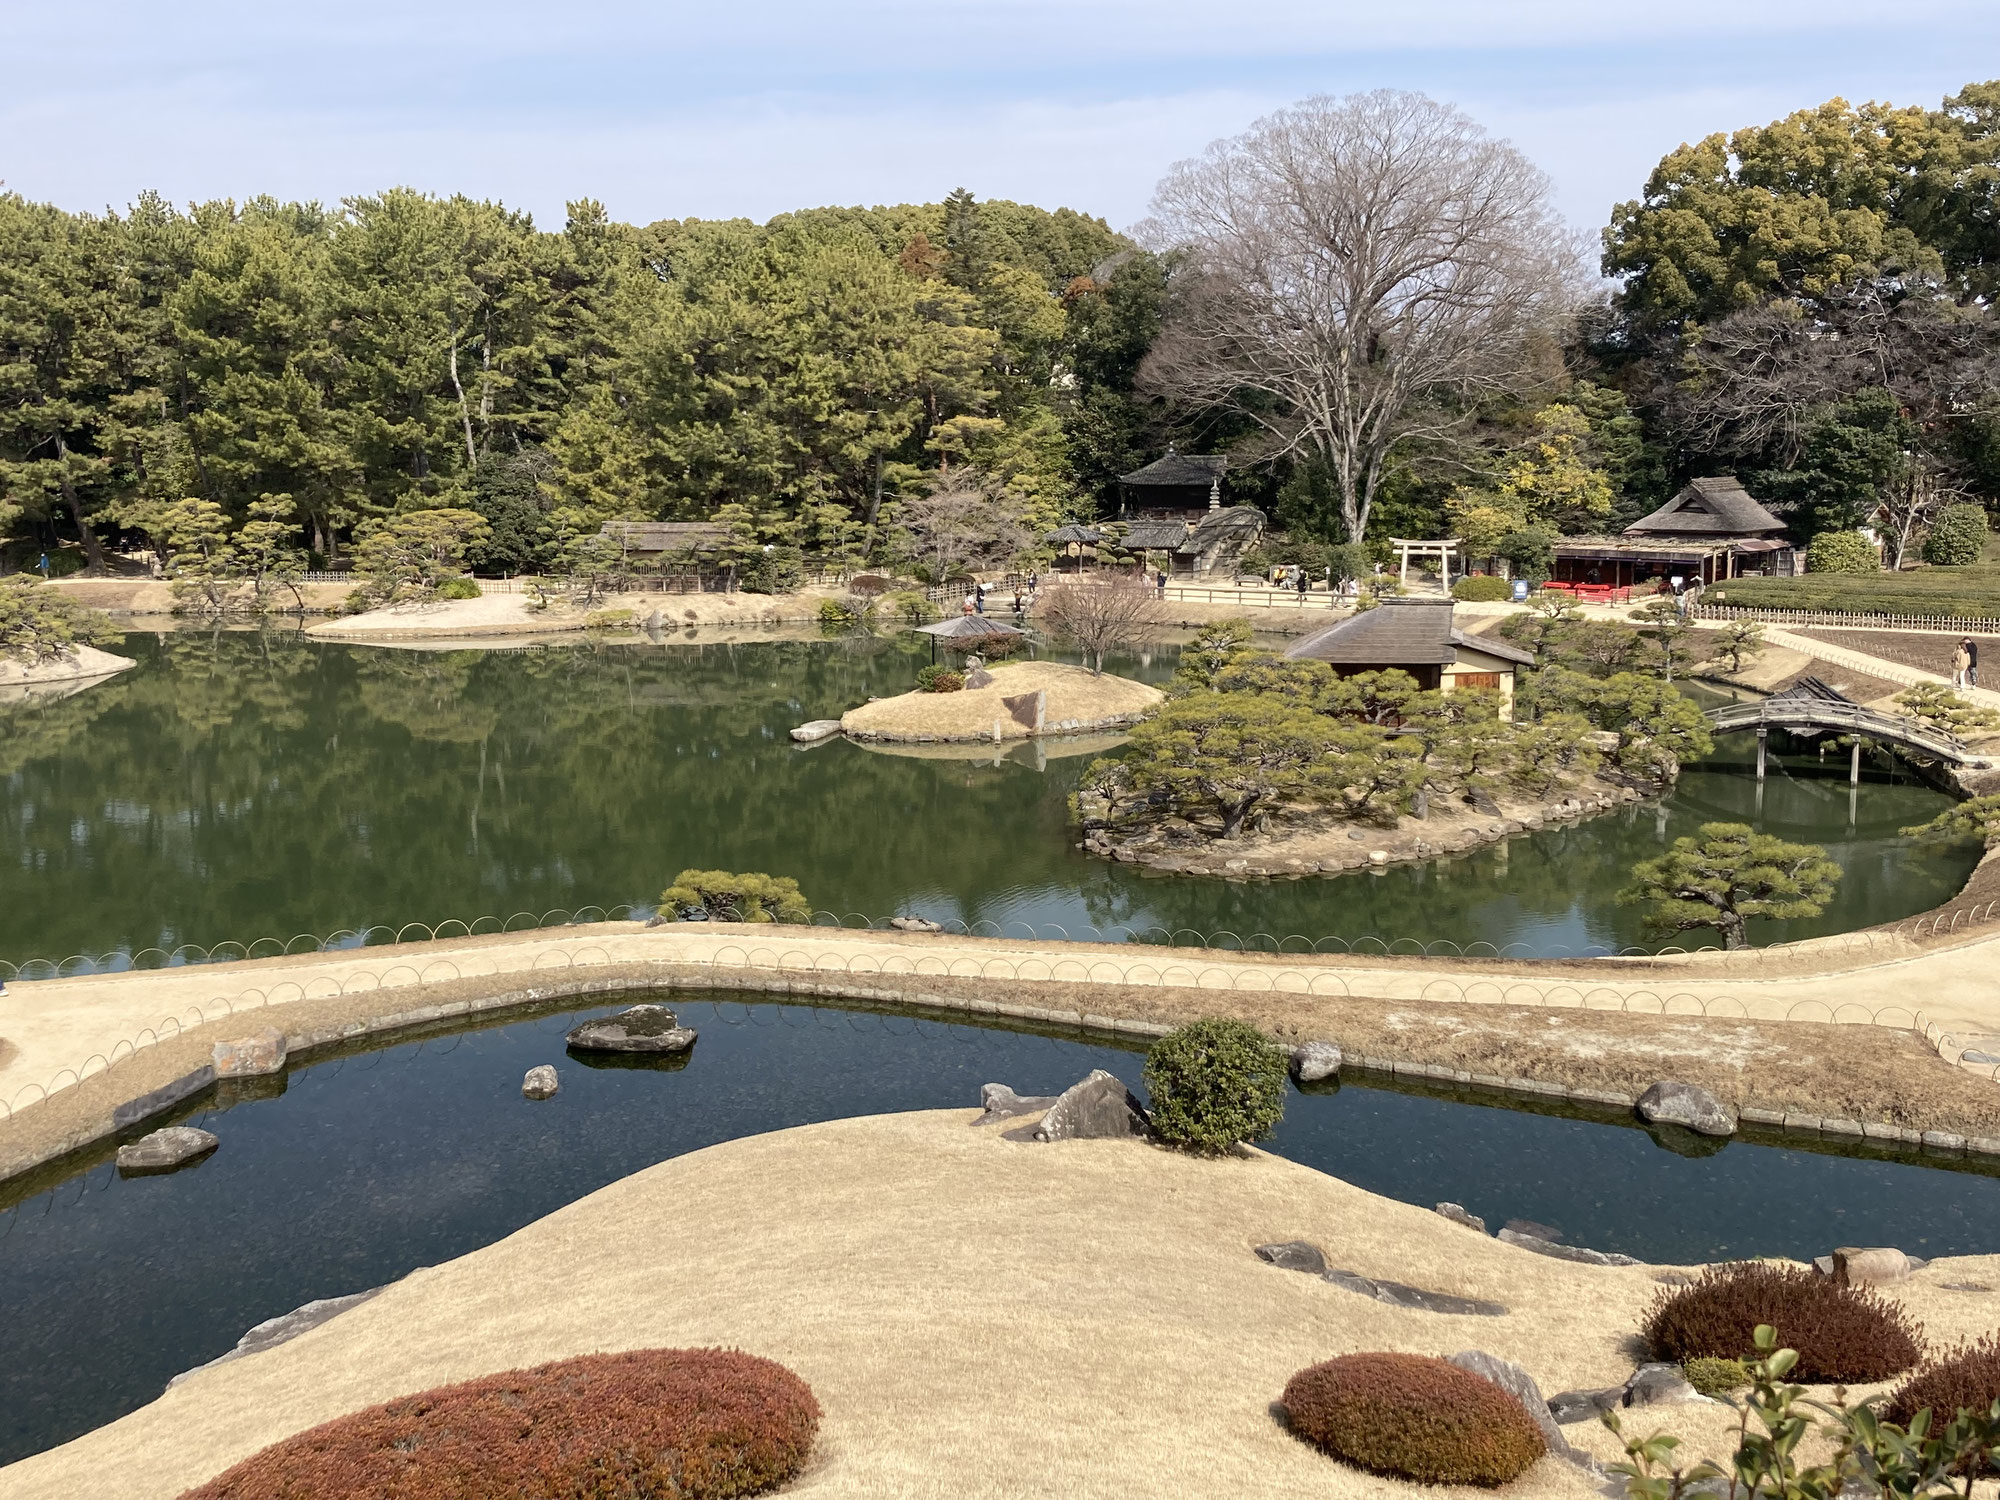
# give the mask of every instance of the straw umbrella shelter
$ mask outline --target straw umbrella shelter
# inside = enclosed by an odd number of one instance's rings
[[[971,652],[1000,639],[1023,637],[1024,632],[1008,624],[979,615],[963,615],[933,624],[917,627],[918,631],[931,636],[932,660],[935,664],[938,642],[943,641],[948,649],[962,653]]]

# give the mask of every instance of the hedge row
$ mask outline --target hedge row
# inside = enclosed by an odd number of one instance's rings
[[[1904,573],[1813,574],[1791,579],[1737,579],[1711,586],[1704,594],[1704,603],[1755,608],[1956,617],[2000,617],[2000,570],[1991,565]]]

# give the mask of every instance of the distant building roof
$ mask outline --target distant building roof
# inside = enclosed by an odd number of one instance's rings
[[[962,615],[933,624],[917,627],[918,632],[949,640],[969,640],[1021,636],[1023,632],[1010,625],[978,614]]]
[[[1142,519],[1131,522],[1123,543],[1128,550],[1175,550],[1188,540],[1191,528],[1185,519]]]
[[[1226,458],[1221,455],[1183,455],[1170,448],[1166,455],[1138,470],[1120,477],[1120,484],[1143,487],[1207,488],[1219,481],[1226,469]]]
[[[1075,544],[1095,544],[1102,536],[1097,528],[1074,523],[1067,523],[1046,534],[1045,539],[1061,545]]]
[[[694,550],[712,550],[728,539],[728,527],[719,523],[707,522],[613,522],[603,523],[600,534],[620,543],[631,552],[668,552]]]
[[[1806,675],[1789,687],[1772,695],[1772,701],[1787,700],[1800,700],[1846,704],[1853,704],[1853,700],[1815,675]]]
[[[1625,529],[1628,536],[1664,534],[1699,535],[1750,535],[1783,531],[1785,524],[1749,494],[1732,475],[1693,479],[1664,506]]]
[[[1411,665],[1447,665],[1456,660],[1456,648],[1463,647],[1524,665],[1533,663],[1533,655],[1505,642],[1470,636],[1452,627],[1453,605],[1448,601],[1406,601],[1393,598],[1370,610],[1354,614],[1292,644],[1283,654],[1286,658],[1323,661],[1338,665],[1393,667]]]

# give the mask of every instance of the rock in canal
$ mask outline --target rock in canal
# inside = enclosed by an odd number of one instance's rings
[[[234,1041],[217,1041],[212,1050],[212,1060],[217,1078],[233,1078],[262,1076],[282,1071],[286,1063],[287,1049],[284,1033],[273,1028]]]
[[[1737,1112],[1705,1089],[1678,1081],[1662,1080],[1652,1085],[1637,1101],[1637,1111],[1647,1122],[1680,1125],[1701,1134],[1712,1136],[1731,1136],[1737,1131],[1738,1123]]]
[[[567,1034],[567,1046],[575,1050],[633,1053],[676,1053],[689,1051],[696,1041],[697,1032],[679,1026],[675,1013],[666,1006],[642,1003],[616,1015],[582,1023]]]
[[[541,1100],[554,1096],[560,1089],[559,1079],[555,1068],[551,1065],[539,1065],[527,1071],[522,1082],[522,1095],[529,1100]]]
[[[204,1158],[218,1147],[219,1139],[214,1134],[194,1127],[174,1126],[156,1130],[119,1149],[116,1156],[116,1165],[121,1175],[131,1176],[167,1173]]]
[[[1294,1080],[1302,1084],[1319,1082],[1338,1073],[1343,1061],[1343,1052],[1337,1044],[1327,1041],[1310,1041],[1293,1048],[1290,1055],[1289,1069]]]
[[[829,738],[840,733],[841,724],[839,719],[823,719],[806,723],[794,728],[789,733],[794,741],[802,743],[815,743]]]

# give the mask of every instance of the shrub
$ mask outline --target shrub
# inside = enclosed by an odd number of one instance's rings
[[[899,591],[883,595],[882,604],[907,624],[920,625],[932,622],[938,617],[938,612],[923,593],[915,591]]]
[[[852,594],[866,598],[872,598],[883,594],[890,589],[890,580],[880,575],[870,574],[858,574],[849,579],[848,588]]]
[[[1439,1358],[1397,1353],[1361,1353],[1334,1358],[1301,1371],[1290,1379],[1281,1399],[1293,1429],[1327,1453],[1368,1470],[1430,1484],[1500,1485],[1520,1475],[1546,1451],[1540,1432],[1521,1404],[1497,1385]]]
[[[853,628],[861,620],[858,611],[843,600],[825,597],[819,603],[817,613],[819,623],[823,629],[844,630]]]
[[[623,1500],[636,1496],[739,1497],[766,1491],[796,1475],[811,1450],[821,1413],[811,1391],[796,1375],[774,1362],[737,1351],[710,1349],[593,1354],[405,1396],[327,1423],[274,1444],[182,1497],[192,1500],[498,1500],[525,1495],[560,1495],[580,1500]]]
[[[916,676],[916,686],[919,691],[931,693],[946,693],[959,691],[964,688],[964,674],[956,669],[940,665],[929,665],[919,670]]]
[[[1883,1418],[1907,1429],[1918,1411],[1928,1409],[1932,1414],[1931,1428],[1935,1431],[1962,1409],[1986,1416],[2000,1397],[2000,1334],[1990,1334],[1982,1340],[1960,1346],[1924,1363],[1890,1394],[1882,1411]],[[1996,1472],[1989,1462],[1982,1472]]]
[[[584,626],[592,630],[625,628],[633,625],[637,618],[637,611],[629,606],[593,611],[585,615]]]
[[[1453,584],[1452,593],[1455,599],[1465,602],[1495,602],[1511,599],[1512,586],[1509,581],[1496,577],[1479,575],[1463,577]]]
[[[1823,532],[1812,540],[1807,551],[1807,567],[1810,574],[1872,574],[1880,569],[1880,557],[1873,543],[1859,531]]]
[[[1214,1152],[1268,1136],[1283,1118],[1287,1068],[1287,1054],[1246,1022],[1212,1017],[1183,1026],[1153,1044],[1143,1070],[1151,1098],[1154,1129],[1164,1141],[1187,1149]]]
[[[1697,1357],[1686,1362],[1682,1372],[1689,1384],[1702,1396],[1720,1397],[1751,1384],[1751,1369],[1743,1360],[1706,1357]]]
[[[120,634],[108,616],[85,607],[29,575],[15,575],[0,580],[0,657],[35,663],[68,657],[78,645],[101,647],[116,644]]]
[[[482,597],[482,591],[480,586],[473,578],[461,576],[445,580],[437,588],[435,597],[442,600],[472,599]]]
[[[1711,586],[1704,596],[1704,602],[1762,608],[1992,618],[2000,615],[2000,566],[1980,564],[1969,567],[1860,575],[1818,574],[1800,578],[1754,578],[1731,580]]]
[[[1795,1378],[1806,1383],[1863,1383],[1884,1380],[1911,1367],[1919,1356],[1918,1337],[1901,1308],[1866,1288],[1841,1285],[1809,1268],[1760,1261],[1711,1267],[1685,1288],[1663,1289],[1646,1316],[1642,1331],[1656,1358],[1681,1364],[1698,1358],[1739,1359],[1754,1356],[1756,1327],[1763,1323],[1775,1328],[1778,1343],[1798,1353]]]
[[[1940,566],[1963,566],[1978,563],[1983,555],[1989,532],[1987,516],[1983,506],[1967,504],[1947,507],[1933,526],[1923,546],[1923,558],[1928,563]]]
[[[795,879],[754,872],[739,873],[711,870],[683,869],[660,897],[660,911],[681,918],[700,911],[713,920],[755,923],[776,922],[803,924],[811,922],[811,908]]]

